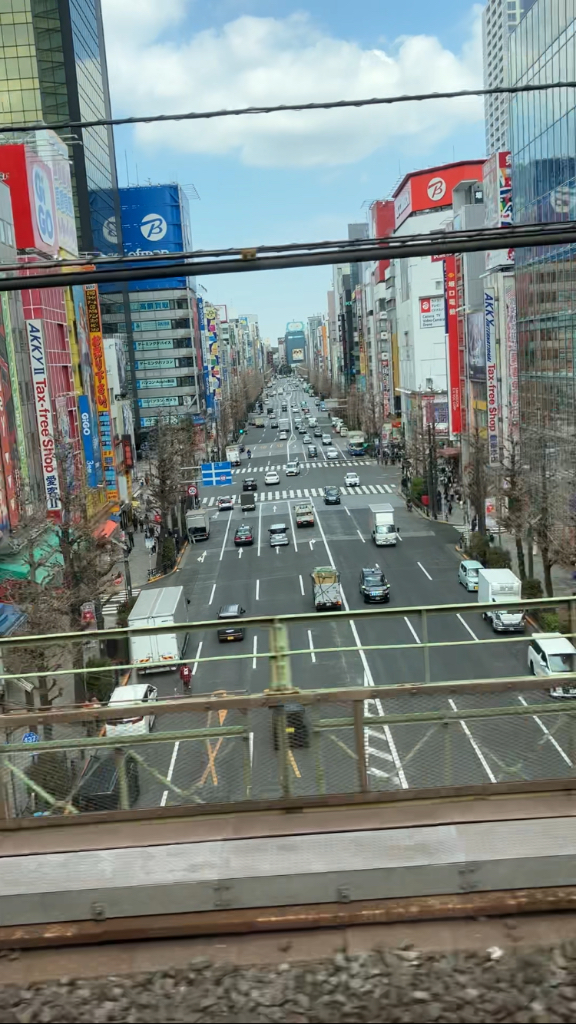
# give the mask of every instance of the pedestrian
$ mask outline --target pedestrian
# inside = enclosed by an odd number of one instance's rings
[[[192,673],[190,666],[186,664],[182,664],[180,670],[180,677],[183,685],[183,689],[185,693],[189,693],[191,685]]]
[[[139,528],[141,533],[145,532],[144,531],[144,520],[142,516],[139,516],[138,521]]]
[[[149,523],[149,515],[147,511],[144,516],[144,522],[147,527]]]
[[[436,495],[437,499],[437,505],[438,509],[441,509],[442,505],[442,494],[440,490],[438,490]]]
[[[477,529],[477,523],[478,525],[477,517],[475,514],[473,518],[472,517],[471,528],[472,532],[475,532]]]
[[[449,500],[447,508],[448,516],[449,517],[452,515],[453,507],[451,500],[450,502]]]
[[[129,549],[133,551],[134,545],[134,526],[132,521],[128,526],[126,531],[128,539]]]

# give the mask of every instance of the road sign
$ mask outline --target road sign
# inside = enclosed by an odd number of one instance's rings
[[[197,496],[198,492],[198,490],[196,486],[192,484],[188,486],[187,492],[189,496]]]
[[[202,477],[202,484],[205,486],[216,486],[231,485],[232,481],[231,462],[217,462],[215,463],[206,463],[201,465]]]
[[[40,741],[39,735],[36,732],[30,731],[24,734],[22,738],[22,742],[27,743],[36,743]]]

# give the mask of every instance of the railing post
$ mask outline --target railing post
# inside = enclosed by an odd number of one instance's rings
[[[428,624],[427,613],[425,609],[421,609],[422,633],[422,642],[424,646],[424,674],[426,683],[430,682],[431,678],[430,671],[430,651],[428,645]]]
[[[448,720],[442,723],[442,727],[444,731],[444,783],[447,787],[452,784],[452,722]]]
[[[369,788],[366,758],[365,736],[364,729],[364,702],[360,701],[354,701],[353,706],[354,728],[355,744],[358,761],[358,769],[359,783],[361,792],[367,792]]]
[[[129,810],[130,803],[126,767],[126,760],[125,751],[121,748],[115,748],[114,753],[115,760],[118,773],[119,785],[119,802],[121,810]]]
[[[270,643],[270,691],[283,691],[292,689],[291,670],[289,655],[289,643],[288,628],[276,618],[271,625],[269,633]]]

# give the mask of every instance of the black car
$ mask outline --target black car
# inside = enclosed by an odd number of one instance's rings
[[[340,488],[336,486],[326,486],[324,489],[324,504],[341,504]]]
[[[235,546],[241,546],[252,545],[254,540],[252,528],[243,524],[236,529],[234,540]]]
[[[270,422],[270,427],[274,429],[277,429],[279,426],[279,424],[277,420],[276,419],[272,419]]]
[[[273,710],[273,745],[275,750],[280,749],[282,740],[282,730],[285,729],[286,743],[287,748],[309,748],[309,731],[304,708],[301,704],[295,702],[276,706]]]
[[[360,592],[363,596],[365,603],[373,602],[382,603],[387,603],[390,599],[390,587],[383,572],[377,567],[372,568],[363,568],[360,573],[359,586]]]
[[[120,809],[120,784],[117,760],[113,752],[104,755],[97,753],[89,756],[84,763],[81,775],[72,798],[73,805],[81,812],[107,811]],[[137,761],[128,754],[124,762],[126,777],[129,805],[134,806],[140,794],[140,786]]]
[[[317,457],[317,449],[316,445],[310,444],[307,449],[308,455],[311,459]]]
[[[219,642],[238,641],[242,641],[245,635],[245,631],[243,627],[236,623],[220,628],[217,632]],[[239,604],[223,605],[219,610],[218,615],[218,619],[236,619],[246,612]]]
[[[256,479],[252,478],[246,478],[243,482],[243,491],[257,491],[258,487]]]

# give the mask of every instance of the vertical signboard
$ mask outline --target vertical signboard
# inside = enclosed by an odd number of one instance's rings
[[[50,167],[52,174],[59,248],[66,256],[78,257],[78,247],[70,166],[70,160],[67,146],[53,130],[46,129],[36,133],[36,138],[40,153],[46,164]]]
[[[204,390],[206,406],[207,410],[212,410],[214,406],[214,402],[213,397],[210,391],[210,381],[208,365],[207,339],[206,336],[206,324],[203,299],[199,296],[196,301],[197,302],[198,320],[201,342]]]
[[[52,413],[49,389],[42,320],[27,320],[26,326],[32,373],[33,387],[40,446],[41,461],[48,512],[60,519],[61,499],[56,455]]]
[[[95,384],[89,336],[85,289],[82,285],[72,287],[72,292],[75,314],[76,330],[82,387],[85,400],[82,404],[82,434],[87,470],[87,482],[89,487],[94,488],[103,482],[103,477],[100,445],[97,424],[97,414],[95,406]],[[92,458],[89,457],[86,447],[86,439],[90,439],[92,446]],[[89,462],[94,469],[88,473]]]
[[[487,430],[489,454],[489,465],[496,465],[499,461],[499,411],[496,343],[495,308],[494,292],[485,288],[484,295],[484,331],[486,358],[487,401]]]
[[[110,500],[118,500],[118,488],[112,434],[112,427],[108,387],[97,287],[88,284],[84,289],[85,295],[89,340],[93,371],[99,436],[107,495]]]
[[[18,380],[16,369],[16,357],[11,324],[9,298],[7,293],[2,292],[0,297],[5,331],[5,339],[14,413],[20,472],[20,476],[26,493],[29,483],[29,470],[25,440],[22,410]]]
[[[456,272],[455,256],[447,255],[444,260],[444,277],[445,311],[447,356],[449,403],[449,414],[450,436],[461,434],[461,387],[458,340]]]
[[[503,279],[505,310],[506,336],[506,349],[508,392],[508,431],[511,439],[518,442],[520,438],[520,423],[519,400],[517,327],[516,312],[516,292],[515,279],[510,275],[505,275]]]
[[[221,400],[221,380],[218,325],[218,313],[215,307],[211,304],[207,304],[204,311],[205,315],[205,325],[207,337],[209,377],[209,387],[214,400],[218,402]]]
[[[95,488],[98,484],[94,454],[94,447],[92,429],[92,421],[88,399],[86,395],[81,395],[78,399],[82,440],[85,459],[87,483],[90,488]]]

